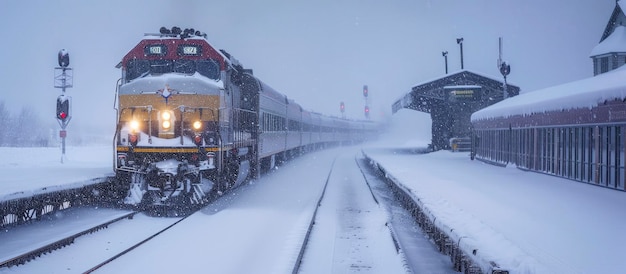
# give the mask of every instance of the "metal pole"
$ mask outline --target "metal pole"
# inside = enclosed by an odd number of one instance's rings
[[[62,141],[62,152],[61,163],[65,163],[64,162],[66,147],[66,137],[64,133],[62,137],[61,135]],[[66,69],[67,68],[63,67],[62,72],[62,92],[63,96],[65,94],[66,84]],[[61,124],[62,131],[65,131],[66,125],[65,121],[64,120]]]
[[[448,52],[447,51],[443,51],[445,52],[442,52],[443,58],[444,56],[445,64],[445,74],[448,74],[448,60],[447,56]]]
[[[463,43],[461,40],[461,69],[463,69]]]
[[[508,98],[507,83],[507,77],[508,76],[504,75],[504,80],[503,95],[503,99],[504,99]]]
[[[460,45],[461,64],[461,68],[462,70],[464,69],[463,58],[463,38],[457,38],[456,41],[458,42],[456,43]]]

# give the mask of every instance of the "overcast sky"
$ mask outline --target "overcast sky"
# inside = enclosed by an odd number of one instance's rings
[[[266,83],[299,103],[306,109],[339,116],[339,102],[344,100],[348,118],[363,118],[362,85],[369,85],[371,109],[374,116],[390,115],[392,102],[409,91],[412,86],[444,75],[444,60],[440,52],[447,51],[450,72],[460,70],[460,52],[455,38],[464,37],[464,68],[501,79],[496,64],[498,56],[498,36],[504,39],[504,60],[511,64],[510,83],[517,85],[525,92],[592,76],[592,63],[589,54],[600,38],[615,5],[615,0],[390,0],[326,0],[304,1],[280,0],[189,1],[169,0],[129,1],[124,0],[88,1],[69,0],[55,1],[3,0],[0,9],[0,25],[4,26],[0,50],[2,99],[15,113],[23,106],[39,109],[41,117],[55,125],[54,115],[55,99],[62,91],[53,87],[57,52],[63,48],[69,50],[74,76],[74,87],[67,90],[67,94],[73,97],[73,119],[70,127],[85,128],[89,125],[98,130],[113,131],[115,116],[113,108],[115,86],[121,72],[114,67],[146,32],[157,32],[161,26],[192,27],[207,33],[209,42],[228,51]]]

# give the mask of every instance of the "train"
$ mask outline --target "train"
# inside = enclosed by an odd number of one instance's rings
[[[116,67],[121,69],[121,77],[117,82],[115,95],[116,127],[114,138],[114,169],[125,205],[176,208],[187,208],[201,205],[250,179],[258,178],[263,171],[272,169],[280,162],[299,154],[330,145],[361,142],[377,134],[378,124],[368,120],[354,120],[324,115],[306,109],[254,76],[252,69],[246,68],[227,51],[215,48],[208,42],[206,34],[194,29],[168,28],[162,27],[158,33],[147,33],[122,59]]]
[[[548,174],[581,182],[617,190],[626,191],[626,93],[626,85],[623,80],[626,76],[626,66],[601,75],[519,95],[508,99],[473,113],[471,119],[474,134],[471,157],[498,165],[510,165],[525,170]]]

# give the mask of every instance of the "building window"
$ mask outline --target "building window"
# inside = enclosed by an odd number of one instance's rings
[[[600,73],[603,73],[608,72],[609,64],[609,58],[607,57],[604,57],[600,58]]]

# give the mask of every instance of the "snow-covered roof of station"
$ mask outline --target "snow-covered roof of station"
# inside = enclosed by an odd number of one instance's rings
[[[445,75],[425,81],[421,82],[417,84],[413,85],[413,87],[417,87],[440,79],[456,75],[461,73],[466,72],[487,78],[496,80],[502,78],[503,77],[495,77],[485,74],[470,70],[466,69],[462,69],[462,70],[455,71]],[[509,85],[511,85],[510,82]]]
[[[593,48],[591,52],[590,57],[617,52],[626,52],[626,27],[622,26],[618,26],[609,36]]]
[[[445,75],[434,78],[412,85],[411,89],[406,93],[402,94],[396,101],[399,101],[409,94],[413,91],[413,89],[432,82],[457,75],[465,72],[471,74],[494,80],[499,82],[501,77],[495,77],[482,73],[466,69],[454,71]],[[454,88],[477,88],[482,86],[476,85],[455,85]],[[508,85],[511,86],[517,86],[509,82]],[[453,87],[450,85],[443,88],[449,87]]]
[[[516,115],[528,115],[535,113],[581,108],[591,108],[608,100],[623,100],[626,96],[626,67],[623,66],[617,69],[597,76],[555,86],[521,94],[507,99],[478,111],[472,114],[471,119],[473,121],[491,118],[500,117],[506,118]]]

